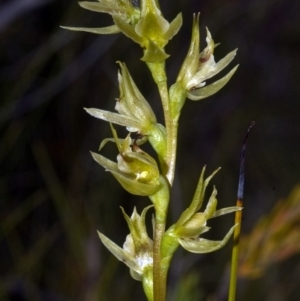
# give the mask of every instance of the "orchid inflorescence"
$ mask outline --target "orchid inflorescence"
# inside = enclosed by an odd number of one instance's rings
[[[164,301],[166,294],[166,282],[167,274],[173,254],[179,246],[192,253],[208,253],[219,249],[226,244],[236,225],[231,228],[221,241],[213,241],[199,237],[210,229],[206,224],[209,219],[242,209],[235,206],[217,210],[217,191],[214,187],[204,211],[200,211],[205,198],[205,191],[211,179],[218,170],[205,179],[205,166],[203,169],[192,202],[175,223],[166,230],[166,219],[175,170],[178,122],[182,108],[187,98],[191,100],[201,100],[214,94],[226,84],[235,72],[238,66],[234,67],[226,76],[206,86],[206,81],[221,71],[232,61],[236,54],[235,49],[219,61],[215,63],[214,54],[215,44],[208,29],[206,38],[207,46],[200,53],[199,14],[194,15],[190,47],[174,84],[168,88],[165,70],[165,61],[169,56],[163,49],[179,30],[182,24],[182,17],[180,13],[170,24],[163,16],[157,0],[142,0],[138,3],[130,0],[99,0],[95,2],[79,2],[80,6],[88,10],[111,14],[114,24],[110,26],[101,28],[63,27],[75,31],[83,31],[99,34],[115,34],[121,32],[141,46],[143,53],[141,60],[146,63],[158,88],[164,111],[165,125],[159,124],[150,105],[139,90],[124,63],[118,62],[120,69],[118,76],[120,94],[116,101],[115,112],[92,108],[85,109],[90,115],[110,123],[113,137],[104,139],[100,146],[100,151],[108,141],[115,143],[119,153],[115,162],[97,153],[91,153],[94,160],[112,174],[122,186],[131,194],[149,197],[152,205],[145,208],[139,216],[135,208],[130,217],[121,209],[130,231],[122,249],[99,231],[99,236],[102,242],[112,253],[115,257],[127,265],[133,278],[142,282],[148,301]],[[146,214],[152,206],[155,212],[153,222],[154,235],[152,240],[148,235],[145,223]],[[140,148],[146,141],[150,143],[158,157],[158,161]],[[119,138],[113,124],[126,127],[128,134],[124,139]],[[132,138],[132,133],[138,133],[136,140]]]

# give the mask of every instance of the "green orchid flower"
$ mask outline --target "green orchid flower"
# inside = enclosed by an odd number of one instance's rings
[[[160,173],[155,159],[140,149],[132,140],[129,134],[125,139],[121,141],[118,139],[116,131],[112,128],[114,138],[112,139],[116,144],[120,153],[117,157],[117,162],[114,162],[99,154],[91,152],[92,156],[96,162],[102,166],[114,176],[122,186],[125,189],[132,194],[144,196],[149,196],[155,193],[160,188]],[[101,147],[105,145],[102,143]]]
[[[152,129],[157,123],[156,117],[148,102],[146,100],[137,87],[130,74],[125,64],[119,62],[120,68],[122,69],[118,73],[118,80],[119,84],[120,96],[117,100],[115,108],[118,113],[115,113],[103,110],[93,108],[85,109],[89,114],[97,118],[117,124],[122,126],[126,126],[127,130],[131,132],[138,132],[142,135],[148,135],[151,133]]]
[[[127,236],[122,249],[103,234],[98,232],[101,241],[112,254],[119,260],[125,263],[129,267],[131,276],[136,280],[144,282],[143,283],[144,290],[149,300],[153,300],[153,241],[148,236],[145,223],[146,212],[153,206],[148,206],[142,211],[141,215],[138,214],[135,207],[132,216],[130,218],[121,207],[122,211],[131,233]]]
[[[199,14],[196,14],[193,19],[192,36],[190,46],[186,57],[183,63],[175,83],[170,88],[170,101],[172,116],[175,121],[179,118],[182,108],[187,98],[196,101],[209,97],[217,92],[226,85],[237,69],[238,65],[233,68],[229,73],[222,78],[206,86],[206,80],[211,78],[221,71],[232,61],[236,54],[237,50],[234,50],[228,54],[222,59],[216,63],[214,57],[214,50],[216,46],[208,29],[207,30],[207,39],[206,37],[207,46],[200,54]]]
[[[177,34],[182,24],[182,17],[179,13],[176,18],[170,23],[164,18],[161,12],[157,0],[140,0],[140,7],[135,6],[131,0],[98,0],[98,2],[79,2],[80,6],[86,9],[98,12],[107,13],[111,15],[115,24],[111,26],[100,28],[65,27],[62,28],[75,31],[84,31],[99,34],[113,34],[121,31],[144,49],[144,55],[141,60],[152,63],[164,61],[169,55],[166,54],[164,50],[165,45]]]
[[[209,177],[204,180],[205,166],[201,173],[199,181],[192,201],[190,205],[181,215],[177,222],[168,229],[164,235],[162,243],[162,263],[163,269],[167,270],[174,253],[180,244],[185,250],[194,253],[198,253],[200,254],[213,252],[223,247],[228,241],[237,225],[235,225],[230,229],[222,240],[209,240],[198,236],[208,231],[211,228],[207,226],[207,221],[212,218],[218,217],[226,214],[241,210],[241,207],[234,206],[216,210],[217,206],[217,191],[215,186],[206,207],[203,212],[199,212],[204,200],[206,189],[211,179],[220,170],[218,169],[209,176]]]
[[[162,163],[166,155],[166,132],[165,127],[157,122],[155,115],[149,104],[139,90],[132,78],[125,64],[118,62],[121,69],[118,73],[120,96],[117,100],[115,108],[118,113],[108,111],[94,108],[84,108],[91,115],[95,117],[118,125],[125,126],[128,131],[133,132],[137,132],[141,138],[140,139],[144,142],[148,139],[150,143],[156,151]]]
[[[213,241],[197,237],[210,229],[207,225],[207,220],[213,218],[240,210],[242,208],[234,206],[216,210],[217,204],[217,191],[215,187],[214,188],[204,212],[198,212],[202,205],[204,199],[206,187],[213,176],[217,173],[219,169],[214,172],[204,181],[204,179],[205,166],[202,171],[194,197],[190,206],[184,211],[175,225],[174,230],[174,234],[177,238],[180,245],[187,250],[194,253],[207,253],[212,252],[224,246],[232,234],[235,226],[232,227],[221,241]]]
[[[180,82],[182,86],[187,92],[187,98],[194,100],[199,100],[211,96],[221,89],[230,79],[235,72],[238,66],[234,67],[228,74],[219,80],[207,86],[205,81],[217,74],[221,71],[232,61],[236,54],[237,49],[232,51],[217,63],[215,61],[213,53],[216,46],[208,29],[207,30],[207,39],[206,37],[207,46],[200,54],[200,44],[199,21],[199,13],[196,17],[194,14],[191,44],[184,62],[180,71],[176,82]]]

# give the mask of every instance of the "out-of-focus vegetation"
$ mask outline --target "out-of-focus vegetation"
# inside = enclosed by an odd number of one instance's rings
[[[104,172],[90,157],[89,150],[96,151],[102,138],[110,135],[108,125],[87,115],[82,108],[91,107],[113,110],[118,93],[116,60],[125,61],[139,87],[156,112],[160,111],[158,96],[147,69],[138,60],[141,55],[139,48],[122,35],[107,36],[70,32],[60,29],[58,25],[99,27],[111,24],[110,17],[80,9],[76,1],[66,0],[10,0],[0,3],[0,29],[1,33],[0,64],[1,99],[0,110],[0,300],[60,301],[83,300],[144,300],[139,283],[132,281],[127,269],[118,263],[100,243],[96,233],[97,228],[122,245],[127,231],[121,212],[117,210],[120,203],[130,213],[134,205],[145,204],[147,199],[131,196],[121,189],[110,175]],[[260,267],[261,277],[256,279],[241,278],[237,300],[299,300],[300,259],[295,237],[298,233],[299,190],[295,191],[286,199],[293,187],[300,182],[300,101],[300,55],[300,26],[299,15],[300,1],[270,0],[237,1],[233,0],[162,0],[162,9],[167,19],[172,20],[179,11],[183,12],[184,24],[179,34],[169,44],[167,50],[171,55],[167,67],[171,80],[175,79],[188,47],[193,12],[201,11],[202,41],[204,46],[205,26],[209,27],[216,41],[223,45],[215,51],[216,60],[235,48],[239,48],[237,58],[241,66],[229,84],[215,96],[197,103],[188,101],[183,111],[179,136],[178,162],[170,220],[174,220],[189,203],[203,165],[207,164],[210,171],[222,165],[222,170],[214,180],[218,190],[220,208],[235,204],[240,150],[244,134],[252,119],[257,122],[247,146],[244,221],[245,251],[242,255],[242,267],[249,262],[253,269]],[[205,256],[193,255],[180,251],[174,260],[169,281],[171,300],[183,300],[180,296],[189,296],[189,300],[225,300],[228,278],[227,263],[230,257],[230,244],[223,249]],[[228,217],[218,221],[209,237],[220,239],[233,221]],[[114,148],[104,150],[109,155]],[[266,217],[256,225],[262,215]]]
[[[279,201],[268,215],[262,217],[256,224],[254,228],[249,235],[245,235],[241,243],[242,252],[241,261],[239,267],[240,275],[249,278],[259,278],[263,276],[267,269],[273,264],[279,263],[294,255],[300,251],[300,186],[297,186],[286,200]]]

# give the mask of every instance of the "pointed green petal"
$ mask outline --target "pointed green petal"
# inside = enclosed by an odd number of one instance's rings
[[[73,31],[77,31],[86,32],[97,34],[113,34],[121,32],[119,28],[115,25],[110,26],[98,28],[94,28],[76,27],[72,27],[60,26],[61,28]]]
[[[238,67],[238,65],[232,69],[228,74],[219,80],[209,85],[198,89],[192,90],[191,91],[187,93],[187,98],[191,99],[189,100],[197,101],[208,97],[214,94],[220,90],[222,88],[223,88],[233,75],[237,69]]]
[[[103,167],[106,169],[104,170],[110,171],[119,172],[117,163],[112,161],[101,155],[96,153],[91,152],[91,154],[94,160]]]
[[[203,188],[202,193],[202,197],[201,195],[202,200],[200,204],[198,204],[198,206],[196,210],[197,211],[199,210],[202,204],[204,197],[206,188],[208,185],[210,181],[214,176],[221,168],[220,166],[219,168],[214,171],[209,177],[205,179]]]
[[[122,77],[119,76],[119,80],[121,84],[121,95],[119,101],[119,105],[126,110],[125,115],[133,116],[137,119],[147,127],[150,127],[151,123],[156,123],[156,117],[152,109],[149,104],[139,90],[131,76],[125,64],[120,62],[118,62],[120,66]]]
[[[121,208],[123,215],[127,223],[134,242],[135,242],[136,247],[138,244],[136,243],[138,239],[143,240],[143,241],[148,243],[148,238],[149,240],[145,223],[145,217],[148,210],[154,206],[150,205],[143,209],[143,210],[140,216],[136,211],[136,207],[134,207],[134,211],[131,217],[127,215],[122,207]]]
[[[119,114],[120,113],[115,113],[108,111],[98,109],[94,108],[84,108],[89,114],[97,118],[116,124],[123,126],[130,127],[134,131],[133,129],[137,129],[135,131],[136,131],[140,130],[141,126],[140,121],[132,117]]]
[[[98,236],[99,234],[100,239],[107,249],[119,260],[123,262],[131,269],[132,269],[138,273],[142,273],[141,272],[132,255],[117,245],[104,235],[98,231]]]
[[[196,17],[194,14],[192,33],[191,43],[189,48],[188,53],[185,59],[178,76],[176,82],[181,82],[184,87],[186,87],[187,82],[196,74],[198,67],[199,63],[200,49],[199,28],[199,15],[198,13]]]
[[[172,39],[178,32],[180,29],[182,25],[182,15],[180,12],[176,17],[170,24],[168,31],[164,34],[164,37],[167,41]]]
[[[227,242],[231,236],[237,224],[236,223],[229,231],[226,235],[223,240],[219,241],[213,241],[201,238],[195,239],[178,239],[181,246],[188,251],[194,253],[202,254],[205,253],[209,253],[217,250],[223,247]]]
[[[149,13],[151,12],[155,14],[160,16],[161,14],[159,3],[159,1],[157,0],[142,0],[140,1],[141,11],[141,16],[143,17]]]
[[[197,208],[202,205],[203,199],[201,201],[201,197],[203,189],[203,182],[206,166],[204,166],[201,173],[196,190],[192,201],[190,206],[182,213],[179,219],[176,224],[176,227],[182,225],[189,220],[192,216],[194,214],[197,212]]]
[[[126,22],[123,18],[118,16],[114,16],[113,19],[116,25],[124,34],[135,42],[139,44],[143,47],[146,46],[145,43],[144,39],[137,34],[132,26]]]
[[[109,142],[117,143],[116,142],[114,138],[105,138],[105,140],[104,138],[102,142],[101,142],[99,147],[98,150],[99,151]]]
[[[214,188],[212,194],[209,200],[205,210],[204,212],[206,216],[207,219],[211,218],[216,210],[217,204],[217,198],[216,200],[217,191],[215,187]]]

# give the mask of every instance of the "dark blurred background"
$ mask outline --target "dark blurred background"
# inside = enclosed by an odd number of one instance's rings
[[[97,228],[121,246],[129,232],[118,206],[123,206],[129,215],[135,206],[140,210],[150,203],[148,199],[129,195],[117,183],[114,178],[92,160],[89,151],[96,151],[103,138],[111,137],[109,125],[86,114],[82,107],[95,107],[114,111],[115,98],[119,96],[117,78],[117,60],[125,61],[137,84],[157,114],[159,120],[163,123],[158,94],[145,65],[139,60],[142,55],[141,48],[123,35],[102,36],[63,30],[59,26],[101,27],[112,24],[110,16],[84,10],[73,0],[2,0],[0,4],[0,85],[1,96],[0,119],[0,300],[29,301],[45,301],[145,300],[140,283],[132,280],[126,267],[118,262],[101,244],[96,233]],[[175,0],[161,0],[162,11],[167,19],[172,20],[181,10],[184,22],[181,32],[167,45],[167,51],[171,56],[166,63],[170,85],[174,82],[189,45],[193,12],[201,12],[201,49],[205,47],[205,25],[209,28],[215,41],[221,43],[214,53],[217,61],[237,47],[238,54],[231,66],[240,63],[238,71],[222,91],[200,102],[187,101],[180,120],[177,173],[168,223],[174,222],[190,202],[202,167],[206,164],[209,173],[222,165],[221,170],[212,182],[218,188],[219,208],[235,204],[238,179],[240,151],[245,134],[252,120],[256,121],[247,144],[243,234],[249,233],[261,216],[268,214],[279,200],[285,198],[300,180],[300,84],[300,1],[272,0]],[[169,280],[169,301],[225,300],[231,245],[210,255],[194,255],[179,250],[174,260]],[[299,256],[295,253],[292,258],[271,267],[258,280],[240,279],[238,300],[299,300],[300,294],[297,284],[300,274]],[[212,220],[208,238],[221,240],[233,222],[233,215]],[[103,152],[106,156],[115,151],[114,145],[108,145]],[[229,66],[220,76],[230,71]]]

